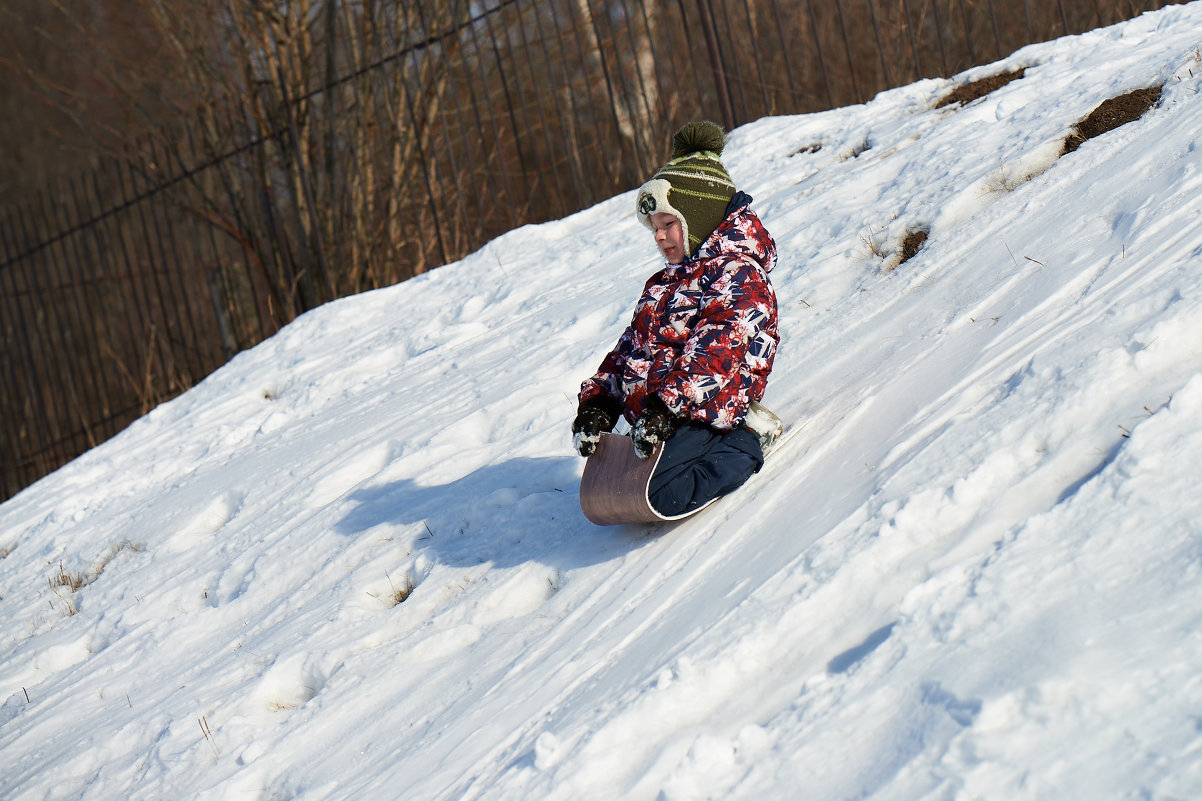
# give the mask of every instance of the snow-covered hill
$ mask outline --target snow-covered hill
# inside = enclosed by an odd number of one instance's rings
[[[656,253],[626,194],[569,218],[508,233],[469,258],[402,285],[330,304],[308,315],[115,438],[0,506],[0,794],[3,799],[664,799],[1194,799],[1202,797],[1202,398],[1202,2],[1024,50],[996,65],[891,91],[862,106],[752,123],[732,133],[725,163],[779,241],[782,346],[766,400],[796,431],[745,489],[678,526],[597,529],[581,516],[568,429],[577,388],[618,336]],[[1163,83],[1162,100],[1143,117],[1057,158],[1068,131],[1106,98]],[[935,107],[952,85],[1024,66],[1025,76],[970,104]],[[914,257],[898,265],[901,239],[919,229],[930,235]]]

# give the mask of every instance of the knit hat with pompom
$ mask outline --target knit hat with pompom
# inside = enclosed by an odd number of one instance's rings
[[[649,215],[662,212],[669,213],[681,219],[687,252],[690,257],[725,218],[727,206],[737,190],[719,158],[726,142],[722,127],[710,121],[695,121],[684,125],[673,137],[672,159],[651,177],[638,191],[635,213],[648,229],[655,230]]]

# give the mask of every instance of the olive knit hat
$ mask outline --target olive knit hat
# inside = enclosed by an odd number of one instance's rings
[[[648,229],[655,230],[649,215],[661,212],[669,213],[681,219],[687,253],[691,257],[725,217],[728,204],[736,192],[733,182],[719,159],[725,144],[725,136],[721,127],[710,121],[695,121],[685,125],[674,134],[672,158],[641,187],[637,195],[636,215]]]

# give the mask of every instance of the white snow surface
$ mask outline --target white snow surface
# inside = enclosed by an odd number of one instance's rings
[[[790,425],[761,474],[701,515],[675,525],[596,528],[578,510],[579,459],[569,446],[576,391],[617,338],[657,257],[627,193],[565,219],[512,231],[459,262],[391,288],[342,300],[313,311],[105,443],[0,506],[0,799],[649,799],[1202,799],[1202,90],[1202,2],[1081,35],[1025,48],[996,64],[886,92],[862,106],[754,122],[731,133],[725,163],[777,239],[782,343],[765,402]],[[1162,100],[1144,116],[1057,158],[1063,136],[1105,98],[1163,83]],[[1025,77],[965,106],[933,106],[956,83],[1023,66]],[[917,256],[899,265],[895,253],[908,230],[930,231]]]

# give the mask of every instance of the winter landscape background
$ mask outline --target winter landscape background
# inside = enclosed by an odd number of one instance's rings
[[[563,220],[519,229],[433,274],[319,307],[107,442],[0,506],[0,797],[7,799],[769,799],[1192,799],[1202,794],[1202,493],[1202,307],[1201,2],[1020,51],[996,64],[886,92],[865,105],[753,123],[732,132],[724,162],[778,241],[782,343],[765,402],[792,427],[762,472],[736,494],[678,526],[594,528],[577,508],[581,460],[569,450],[575,391],[619,334],[656,255],[625,194]],[[1156,85],[1164,91],[1146,115],[1060,155],[1073,126],[1106,99]],[[936,107],[955,85],[1024,67],[1025,75],[975,101]],[[901,242],[918,230],[928,238],[904,263]]]

